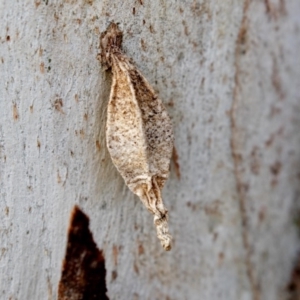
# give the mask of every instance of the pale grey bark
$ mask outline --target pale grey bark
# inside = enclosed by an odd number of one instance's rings
[[[66,245],[66,234],[71,210],[76,203],[90,216],[94,239],[105,254],[107,271],[107,286],[110,299],[135,299],[210,300],[287,299],[285,288],[290,277],[299,247],[295,217],[299,206],[300,138],[300,17],[300,4],[299,0],[223,1],[53,1],[49,0],[15,1],[1,0],[0,5],[0,76],[0,187],[1,191],[0,246],[0,299],[55,299]],[[173,163],[170,178],[162,194],[170,216],[170,231],[175,239],[171,253],[164,252],[156,238],[151,216],[136,197],[128,190],[109,159],[104,140],[105,111],[112,77],[102,69],[96,59],[99,43],[99,32],[105,30],[110,21],[118,22],[124,33],[124,49],[158,92],[173,119],[176,146],[181,177],[177,177]]]

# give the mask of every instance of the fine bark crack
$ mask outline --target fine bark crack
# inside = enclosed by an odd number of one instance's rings
[[[247,186],[243,180],[243,172],[241,167],[242,161],[242,154],[239,148],[239,132],[236,116],[236,112],[239,100],[240,79],[239,78],[241,72],[240,61],[240,57],[245,54],[247,50],[246,48],[247,30],[248,22],[247,13],[251,0],[246,0],[244,4],[243,15],[236,43],[235,54],[235,63],[234,61],[235,69],[234,84],[232,105],[230,111],[231,134],[230,141],[230,145],[234,168],[234,175],[236,183],[236,187],[239,204],[239,208],[241,219],[242,241],[246,253],[245,262],[248,279],[252,290],[253,300],[260,300],[260,291],[258,283],[254,275],[253,266],[251,259],[251,250],[248,233],[249,229],[249,222],[246,209],[246,196]]]

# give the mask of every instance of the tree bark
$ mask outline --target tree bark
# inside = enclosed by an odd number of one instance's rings
[[[0,73],[0,180],[1,199],[0,204],[0,287],[1,299],[56,299],[63,258],[65,254],[70,213],[76,203],[89,217],[94,239],[105,258],[108,299],[241,300],[292,299],[287,287],[296,261],[299,248],[298,227],[300,183],[300,17],[300,4],[299,0],[229,1],[147,1],[39,0],[15,1],[1,0],[0,5]],[[170,177],[163,191],[164,202],[169,211],[169,226],[174,242],[171,252],[164,252],[157,240],[152,218],[138,198],[131,193],[111,162],[105,143],[106,110],[112,75],[103,69],[97,60],[100,32],[105,30],[111,21],[118,23],[123,33],[123,51],[132,59],[158,93],[172,118],[175,134],[175,148]]]

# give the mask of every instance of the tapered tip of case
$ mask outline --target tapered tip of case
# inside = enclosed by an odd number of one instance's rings
[[[170,251],[172,249],[171,242],[172,238],[171,240],[171,236],[169,236],[168,239],[161,241],[161,244],[165,251]]]
[[[108,66],[109,68],[111,65],[111,59],[110,57],[111,53],[117,52],[121,50],[123,33],[122,35],[122,33],[119,29],[117,24],[112,22],[105,31],[101,34],[100,38],[100,42],[101,52],[98,56],[98,58],[101,62],[103,64]]]
[[[155,215],[154,218],[154,223],[156,227],[157,232],[157,236],[160,241],[162,246],[166,251],[170,251],[172,247],[171,248],[172,237],[168,232],[168,227],[167,218],[166,214],[163,218]]]

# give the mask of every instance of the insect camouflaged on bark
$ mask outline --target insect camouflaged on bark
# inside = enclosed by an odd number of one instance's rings
[[[169,175],[169,168],[173,147],[173,133],[171,121],[161,101],[157,96],[151,86],[130,60],[121,50],[122,38],[122,33],[115,23],[111,23],[105,32],[101,33],[100,44],[101,48],[100,61],[105,66],[112,69],[113,77],[107,112],[106,137],[107,147],[113,162],[131,191],[139,197],[146,207],[154,216],[154,221],[157,231],[157,235],[163,247],[167,251],[171,249],[171,236],[168,232],[167,212],[162,200],[161,191]]]

